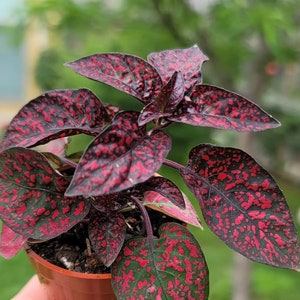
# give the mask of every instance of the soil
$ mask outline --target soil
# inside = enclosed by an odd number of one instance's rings
[[[101,274],[110,273],[110,268],[107,268],[101,261],[98,256],[93,250],[88,235],[88,222],[81,222],[67,232],[51,240],[41,242],[33,241],[28,242],[31,249],[43,258],[53,264],[66,269],[82,273]],[[128,239],[136,235],[145,236],[146,232],[140,213],[134,214],[125,216],[126,223],[128,227],[126,235]],[[157,233],[158,227],[163,223],[167,221],[173,221],[175,220],[150,209],[151,221],[156,220],[152,225],[155,236]]]
[[[103,265],[96,253],[92,251],[90,241],[87,237],[87,224],[83,223],[80,223],[67,232],[51,240],[43,242],[37,242],[29,243],[31,249],[43,258],[53,264],[66,269],[78,272],[95,274],[98,273],[104,274],[105,273],[110,273],[110,269]]]

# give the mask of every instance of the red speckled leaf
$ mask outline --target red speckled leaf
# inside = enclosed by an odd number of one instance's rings
[[[155,69],[146,61],[141,58],[132,55],[117,53],[101,53],[81,58],[81,59],[71,62],[65,64],[77,73],[93,80],[107,84],[128,94],[140,100],[144,103],[149,103],[153,97],[158,93],[162,86],[161,78]]]
[[[219,147],[207,144],[203,144],[194,148],[190,153],[188,168],[182,175],[186,183],[199,201],[206,222],[216,235],[230,247],[251,259],[259,262],[282,268],[299,269],[299,246],[296,229],[290,211],[283,195],[273,178],[253,159],[247,154],[239,149]]]
[[[198,227],[202,229],[203,228],[199,220],[198,215],[194,208],[186,196],[184,194],[183,196],[185,204],[185,208],[180,208],[170,201],[170,198],[164,197],[162,193],[160,193],[153,191],[149,191],[145,193],[143,204],[146,206],[163,213],[188,224]]]
[[[71,196],[77,195],[94,196],[109,194],[130,188],[136,184],[147,180],[158,170],[170,149],[171,143],[170,137],[162,131],[157,130],[148,135],[145,134],[145,128],[137,126],[137,121],[139,114],[136,112],[122,112],[117,115],[112,124],[107,130],[94,139],[80,161],[66,195]]]
[[[117,213],[112,213],[108,215],[97,212],[92,216],[88,229],[89,231],[89,236],[95,251],[99,256],[104,265],[108,267],[114,262],[120,251],[123,245],[125,239],[126,229],[126,225],[124,219],[122,215]]]
[[[186,90],[190,89],[193,86],[202,82],[201,73],[201,69],[203,62],[207,61],[208,59],[201,51],[197,45],[192,46],[192,47],[184,49],[180,49],[168,50],[160,52],[152,53],[148,56],[148,60],[157,70],[162,78],[164,83],[166,83],[175,71],[181,71],[183,75],[184,81],[184,85]]]
[[[119,193],[113,193],[115,194],[105,195],[106,196],[93,197],[92,205],[93,203],[93,205],[96,209],[97,210],[103,213],[112,213],[110,212],[116,211],[121,208],[121,206],[118,202],[119,198]]]
[[[214,86],[204,85],[199,85],[194,88],[190,97],[186,97],[180,104],[176,113],[175,113],[168,119],[172,121],[185,123],[198,126],[205,126],[240,131],[259,131],[280,126],[280,123],[265,112],[257,105],[237,94]]]
[[[208,271],[204,256],[199,245],[191,233],[184,227],[175,223],[164,223],[159,230],[160,237],[153,240],[153,243],[150,247],[147,238],[133,238],[126,242],[121,252],[116,261],[112,266],[112,284],[116,295],[118,299],[178,299],[201,300],[208,299],[209,290]]]
[[[26,241],[28,239],[27,238],[12,231],[9,227],[4,224],[2,224],[2,229],[0,223],[0,255],[7,259],[9,259],[16,255],[21,249]]]
[[[53,169],[44,156],[37,152],[26,148],[12,148],[0,153],[0,188],[1,192],[0,201],[0,217],[4,223],[16,232],[27,237],[38,239],[49,239],[57,236],[71,228],[85,217],[89,210],[90,204],[80,197],[69,198],[64,196],[64,192],[69,183],[65,178],[60,175]]]
[[[30,147],[46,143],[51,140],[81,133],[96,135],[100,133],[106,124],[108,118],[104,106],[92,92],[86,89],[78,89],[76,90],[56,90],[48,92],[31,101],[22,108],[9,125],[0,148],[2,150],[13,147]]]
[[[150,122],[151,121],[156,120],[160,118],[170,116],[180,102],[183,98],[184,94],[183,78],[181,72],[175,72],[166,85],[162,88],[160,92],[154,100],[146,106],[143,109],[139,118],[138,122],[140,126]]]
[[[179,188],[170,180],[164,177],[158,176],[154,176],[156,177],[152,177],[148,180],[140,185],[141,189],[142,189],[147,193],[148,191],[152,191],[159,194],[168,199],[168,203],[169,202],[173,203],[176,207],[184,209],[185,207],[185,201],[183,197],[183,195]],[[150,202],[152,198],[148,197],[148,201]],[[138,190],[139,186],[137,186]]]

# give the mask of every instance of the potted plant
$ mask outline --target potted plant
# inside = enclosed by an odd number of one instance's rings
[[[74,236],[79,236],[75,243],[77,253],[82,245],[90,258],[98,262],[110,272],[114,293],[118,299],[207,299],[209,286],[208,271],[200,246],[185,224],[201,227],[196,213],[188,198],[183,194],[176,183],[158,174],[162,165],[179,172],[185,183],[199,202],[205,221],[214,233],[231,248],[252,260],[278,267],[299,270],[299,246],[296,229],[286,201],[280,189],[270,174],[251,157],[240,149],[202,143],[190,150],[187,166],[166,158],[172,147],[170,136],[165,132],[165,128],[175,122],[193,125],[240,131],[258,131],[278,127],[280,123],[252,102],[233,92],[202,83],[201,66],[208,59],[196,45],[186,49],[168,50],[150,54],[146,60],[129,54],[113,53],[94,54],[66,64],[69,68],[90,79],[104,83],[128,94],[140,101],[143,106],[141,111],[124,111],[113,105],[104,104],[89,90],[83,88],[75,90],[55,90],[47,92],[26,104],[10,123],[1,143],[0,166],[0,216],[3,222],[1,252],[4,257],[11,257],[25,245],[36,250],[42,247],[54,249],[51,243],[63,238],[74,244]],[[68,153],[69,136],[84,134],[92,138],[84,150],[77,153]],[[61,148],[53,150],[41,146],[54,141],[61,144]],[[66,255],[60,257],[66,268],[76,268]]]

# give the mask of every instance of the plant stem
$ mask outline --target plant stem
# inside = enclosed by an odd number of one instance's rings
[[[165,159],[163,163],[163,164],[178,170],[179,171],[180,171],[186,168],[186,167],[178,163],[168,159]]]
[[[64,157],[60,156],[59,155],[60,160],[71,167],[76,168],[78,164]]]
[[[153,251],[153,243],[152,245],[153,237],[153,232],[150,218],[148,213],[146,209],[139,199],[135,196],[131,196],[131,197],[134,201],[140,210],[143,216],[146,228],[147,235],[147,239],[152,253]]]

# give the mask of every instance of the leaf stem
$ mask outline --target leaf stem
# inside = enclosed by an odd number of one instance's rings
[[[131,196],[131,197],[134,201],[140,210],[143,216],[146,228],[147,236],[148,243],[151,250],[153,253],[153,243],[152,245],[153,237],[153,231],[150,218],[148,213],[146,209],[139,199],[135,196]]]
[[[165,159],[163,163],[163,164],[178,170],[179,171],[181,171],[185,169],[186,167],[174,161],[167,159]]]
[[[62,156],[59,156],[60,160],[71,167],[76,168],[78,164],[74,162],[73,161],[66,158]]]

